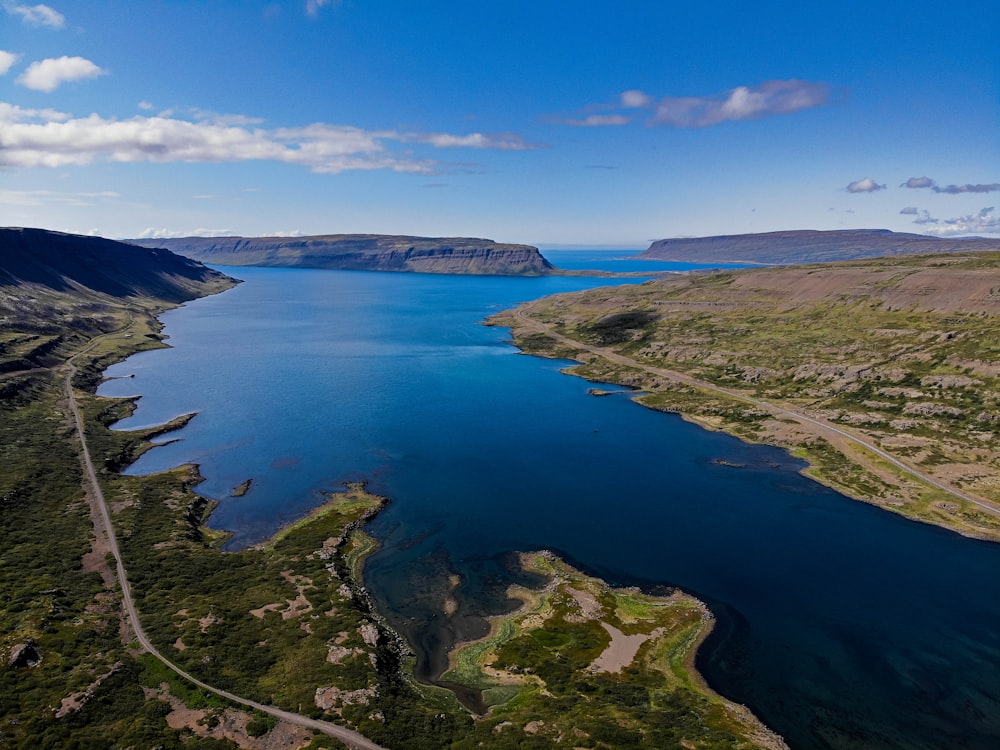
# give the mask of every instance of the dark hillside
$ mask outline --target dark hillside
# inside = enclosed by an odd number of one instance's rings
[[[166,302],[178,303],[200,296],[199,287],[205,283],[223,280],[223,275],[199,263],[162,249],[148,249],[97,237],[82,236],[29,228],[0,228],[0,286],[36,285],[60,292],[88,290],[120,298],[139,296],[153,297]]]

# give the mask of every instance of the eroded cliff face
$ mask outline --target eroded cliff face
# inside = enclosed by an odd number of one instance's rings
[[[325,235],[299,238],[244,238],[240,237],[208,238],[197,237],[155,240],[131,240],[135,244],[147,247],[161,247],[196,260],[211,264],[322,268],[326,269],[392,271],[452,274],[503,275],[543,275],[556,270],[533,246],[497,243],[490,240],[470,238],[431,238],[378,235]]]

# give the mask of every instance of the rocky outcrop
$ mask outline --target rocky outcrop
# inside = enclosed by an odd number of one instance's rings
[[[1000,250],[1000,239],[968,238],[943,238],[878,229],[874,230],[834,230],[830,231],[800,230],[690,238],[655,240],[640,257],[681,262],[712,263],[738,262],[768,264],[810,263],[905,255]]]
[[[41,663],[42,659],[41,655],[37,647],[37,643],[31,638],[27,638],[26,640],[15,645],[11,650],[8,659],[8,667],[13,668],[27,668],[34,667]]]
[[[498,275],[542,275],[556,270],[533,246],[495,243],[491,240],[468,238],[424,238],[420,236],[355,235],[328,235],[292,238],[268,237],[253,238],[233,237],[215,238],[195,237],[153,240],[129,240],[134,244],[165,249],[210,264],[316,268],[342,270],[362,270],[454,274]]]

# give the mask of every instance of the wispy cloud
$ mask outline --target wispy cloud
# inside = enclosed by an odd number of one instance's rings
[[[923,188],[929,188],[936,193],[945,194],[986,193],[1000,191],[1000,183],[980,184],[972,184],[939,186],[936,181],[928,177],[912,177],[899,186],[904,187],[918,189]]]
[[[681,127],[701,128],[729,121],[753,120],[776,115],[787,114],[828,104],[831,96],[827,84],[792,79],[767,81],[753,87],[740,86],[721,95],[705,97],[668,97],[661,100],[656,106],[653,123]]]
[[[167,239],[193,236],[210,237],[215,237],[234,236],[233,230],[227,229],[221,229],[199,228],[188,231],[174,231],[163,228],[148,227],[135,239]]]
[[[89,60],[78,56],[71,57],[64,56],[59,58],[50,58],[34,62],[17,78],[17,83],[29,89],[46,92],[52,92],[63,83],[92,78],[105,74],[104,70]]]
[[[4,10],[11,15],[18,16],[26,23],[33,26],[60,29],[65,25],[65,17],[60,13],[49,6],[41,4],[31,6],[14,4],[9,2],[4,4]]]
[[[792,113],[828,104],[832,98],[828,84],[797,79],[765,81],[753,86],[740,86],[718,94],[682,97],[665,96],[659,99],[641,90],[632,89],[621,92],[616,103],[593,105],[584,109],[575,117],[553,118],[552,122],[576,126],[620,126],[632,121],[635,115],[618,112],[611,114],[587,114],[596,111],[609,112],[615,110],[647,110],[650,114],[646,121],[648,125],[663,125],[681,128],[705,128],[723,123],[751,120]]]
[[[305,8],[306,8],[306,13],[311,16],[316,16],[323,7],[330,6],[339,5],[340,0],[307,0]]]
[[[390,131],[375,135],[403,142],[424,143],[440,148],[467,148],[512,151],[534,150],[546,147],[541,144],[532,144],[525,141],[522,136],[515,133],[474,133],[463,135],[457,135],[445,133],[402,133]]]
[[[886,185],[877,183],[874,179],[868,177],[849,183],[845,189],[850,193],[870,193],[886,189]]]
[[[94,205],[98,202],[108,200],[115,200],[121,197],[119,193],[111,191],[85,192],[71,192],[44,190],[0,190],[0,205],[27,207],[36,207],[50,205],[85,207]]]
[[[1000,216],[994,215],[995,207],[985,207],[978,212],[954,218],[940,219],[932,217],[927,210],[914,211],[918,216],[913,223],[924,226],[924,232],[940,236],[952,236],[974,234],[1000,234]]]
[[[580,118],[569,118],[554,120],[552,122],[578,127],[622,126],[631,122],[631,118],[621,114],[609,114],[605,115],[597,114],[593,114]]]
[[[990,184],[975,184],[955,185],[953,184],[942,187],[936,185],[931,188],[937,193],[955,194],[972,193],[987,193],[995,191],[1000,191],[1000,183],[994,183]]]
[[[648,107],[654,104],[655,100],[650,96],[640,90],[632,90],[624,91],[620,96],[620,106],[624,108],[641,108]]]
[[[918,215],[919,211],[916,207],[905,207],[898,212],[902,215]]]
[[[914,189],[928,188],[935,185],[935,181],[929,177],[924,176],[920,177],[912,177],[899,186]]]
[[[14,64],[18,61],[20,55],[8,51],[0,50],[0,75],[6,75]]]
[[[136,116],[122,121],[93,114],[82,119],[50,110],[31,110],[0,102],[0,123],[4,147],[0,150],[0,167],[17,168],[56,167],[104,162],[232,162],[269,160],[305,166],[314,172],[334,174],[349,170],[387,169],[398,172],[436,173],[438,161],[416,157],[408,150],[391,149],[392,143],[420,143],[440,149],[466,148],[504,150],[526,150],[539,147],[512,133],[466,135],[365,130],[354,127],[317,123],[302,127],[269,129],[232,123],[253,123],[255,119],[236,116],[217,117],[213,120],[200,121],[160,116]]]

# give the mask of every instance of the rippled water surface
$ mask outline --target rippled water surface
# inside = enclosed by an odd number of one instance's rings
[[[368,563],[367,578],[382,608],[418,649],[422,675],[435,675],[452,640],[479,633],[482,614],[497,610],[510,577],[506,562],[510,551],[549,548],[615,583],[678,585],[708,601],[720,623],[698,661],[714,688],[751,707],[795,748],[1000,748],[1000,548],[912,522],[844,498],[799,475],[800,463],[774,448],[754,447],[632,404],[625,395],[588,396],[589,383],[558,373],[567,364],[520,355],[507,343],[508,331],[480,325],[487,314],[545,294],[607,284],[607,280],[495,278],[231,268],[246,284],[163,315],[173,349],[140,354],[110,369],[105,395],[142,395],[137,412],[122,427],[148,426],[194,410],[200,414],[169,443],[148,453],[129,471],[142,474],[187,462],[198,462],[207,481],[198,490],[221,501],[212,525],[234,531],[234,546],[258,540],[321,501],[320,492],[360,478],[394,501],[370,526],[384,546]],[[448,620],[440,609],[448,574],[460,575],[458,615]],[[254,485],[243,499],[226,496],[249,477]]]

